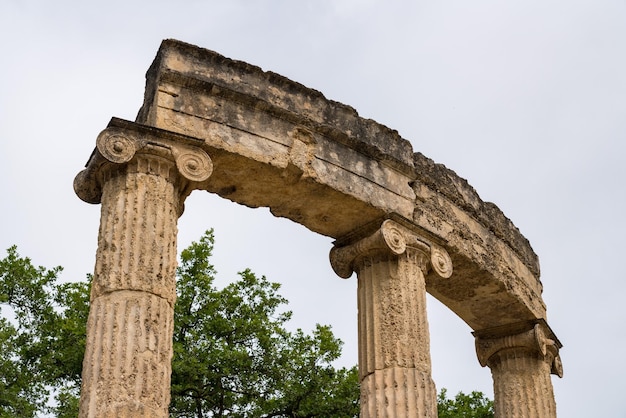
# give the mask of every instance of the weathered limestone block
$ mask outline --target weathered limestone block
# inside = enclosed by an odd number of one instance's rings
[[[475,330],[483,329],[530,320],[546,318],[546,307],[541,297],[542,287],[539,277],[539,262],[529,243],[495,205],[481,200],[476,192],[467,182],[445,167],[417,153],[415,159],[417,177],[413,185],[417,198],[417,202],[413,219],[415,223],[444,241],[455,265],[455,274],[448,280],[443,281],[433,277],[427,277],[427,291],[451,309]]]
[[[211,161],[204,151],[184,143],[173,143],[167,138],[159,138],[150,131],[131,129],[122,122],[114,121],[97,139],[97,148],[84,171],[77,176],[75,186],[78,195],[86,201],[103,203],[87,331],[86,355],[84,359],[80,406],[80,417],[167,417],[169,405],[175,284],[177,220],[182,211],[183,200],[192,189],[207,179],[211,172]]]
[[[274,215],[287,217],[325,235],[339,237],[390,212],[410,218],[413,212],[415,195],[409,184],[414,175],[411,145],[394,131],[373,121],[361,119],[353,108],[326,99],[322,94],[276,74],[262,71],[259,67],[228,59],[216,53],[177,41],[164,41],[153,64],[148,72],[145,100],[136,122],[203,139],[210,146],[225,152],[215,154],[214,161],[221,175],[211,179],[207,190],[251,207],[268,206]],[[277,190],[285,196],[279,202],[274,196]],[[313,193],[317,204],[309,204]]]
[[[477,353],[480,364],[491,368],[494,382],[494,407],[496,417],[529,418],[547,418],[556,417],[556,406],[551,378],[551,372],[562,378],[563,370],[558,352],[561,344],[544,321],[530,321],[509,326],[475,332]]]
[[[358,279],[359,369],[361,384],[362,417],[391,417],[436,416],[436,389],[431,377],[431,368],[424,274],[431,268],[443,277],[449,277],[452,272],[452,265],[446,251],[400,223],[401,219],[389,220],[384,221],[377,231],[348,245],[334,247],[331,253],[331,263],[338,276],[346,278],[356,271]]]

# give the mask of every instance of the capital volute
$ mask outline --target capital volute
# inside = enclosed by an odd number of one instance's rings
[[[407,250],[416,251],[425,255],[425,261],[421,267],[425,274],[430,268],[443,278],[449,278],[452,273],[452,262],[450,256],[444,248],[422,237],[414,231],[391,219],[386,219],[374,233],[348,245],[333,248],[330,253],[331,266],[337,275],[343,278],[349,278],[357,268],[359,260],[368,255],[376,254],[399,255],[404,254]]]
[[[149,127],[118,119],[112,119],[108,127],[99,134],[96,141],[96,146],[85,168],[76,177],[74,181],[74,188],[77,195],[84,201],[95,204],[100,203],[103,184],[103,173],[119,170],[140,158],[157,158],[171,162],[182,180],[191,188],[198,188],[209,178],[213,170],[212,160],[200,146],[202,142],[182,135],[164,134],[158,129]]]
[[[499,353],[518,350],[542,358],[549,362],[551,367],[551,373],[563,377],[563,370],[561,360],[559,355],[559,351],[561,344],[543,320],[537,320],[503,327],[499,327],[474,333],[477,356],[480,364],[484,367],[488,365]],[[507,334],[506,328],[511,329]]]

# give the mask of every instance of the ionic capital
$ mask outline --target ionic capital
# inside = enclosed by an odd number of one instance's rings
[[[519,324],[509,327],[500,327],[482,331],[474,332],[477,355],[479,362],[483,367],[489,365],[501,353],[518,351],[541,358],[550,363],[551,373],[563,377],[563,370],[559,352],[561,344],[543,319]],[[510,330],[507,334],[506,328]]]
[[[173,175],[179,179],[172,179],[186,183],[185,189],[192,189],[200,187],[210,176],[213,170],[213,165],[211,159],[201,147],[202,141],[180,135],[175,135],[171,133],[163,133],[157,129],[118,119],[112,119],[107,128],[100,133],[96,141],[96,148],[93,152],[84,170],[77,175],[74,181],[74,188],[76,193],[83,201],[96,204],[100,203],[103,183],[108,175],[123,169],[135,162],[135,170],[167,176]]]
[[[422,237],[418,233],[391,219],[384,220],[376,232],[349,245],[333,248],[330,253],[331,266],[337,275],[343,278],[349,278],[357,268],[358,263],[363,257],[378,254],[393,256],[398,256],[404,253],[409,249],[416,251],[425,255],[421,267],[425,275],[430,268],[442,278],[450,278],[453,269],[451,258],[444,248]]]

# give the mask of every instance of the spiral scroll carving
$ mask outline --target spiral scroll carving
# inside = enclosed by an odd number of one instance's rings
[[[440,247],[436,246],[431,246],[431,262],[432,270],[441,277],[445,279],[451,277],[453,270],[453,266],[452,261],[450,256],[446,250]]]
[[[202,151],[197,150],[193,152],[186,152],[179,154],[176,158],[176,164],[178,169],[182,176],[191,181],[200,182],[207,180],[210,176],[213,170],[213,165],[209,156]]]
[[[406,240],[404,235],[401,230],[397,227],[393,223],[389,221],[385,221],[382,226],[381,231],[385,241],[391,251],[396,254],[401,254],[405,252],[406,248]]]
[[[111,162],[120,164],[130,161],[136,153],[137,149],[135,141],[127,136],[105,131],[99,135],[97,139],[96,144],[98,150],[102,156]]]

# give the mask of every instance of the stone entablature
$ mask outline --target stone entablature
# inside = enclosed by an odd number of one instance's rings
[[[146,344],[162,344],[171,335],[177,217],[183,212],[185,199],[193,189],[203,189],[249,207],[268,207],[274,215],[289,218],[315,232],[336,238],[330,260],[337,274],[346,278],[356,271],[359,284],[359,358],[364,416],[433,416],[436,393],[430,374],[430,360],[425,303],[426,290],[450,308],[476,332],[480,362],[492,368],[500,417],[512,408],[503,403],[511,388],[541,386],[545,394],[542,405],[519,409],[511,416],[556,415],[549,371],[560,371],[559,342],[547,326],[538,259],[527,240],[493,203],[483,202],[474,189],[454,172],[416,152],[398,133],[371,120],[360,118],[353,108],[326,99],[321,93],[259,68],[180,41],[165,40],[148,72],[144,102],[135,123],[114,118],[96,140],[96,147],[85,169],[75,178],[75,192],[86,202],[103,204],[85,365],[81,417],[98,410],[134,415],[132,390],[115,383],[123,371],[112,363],[140,364],[160,372],[158,400],[145,398],[139,405],[154,416],[164,416],[171,347],[160,345],[154,358],[109,359],[113,372],[102,372],[100,362],[109,340],[144,351]],[[149,325],[153,333],[148,342],[129,335],[150,320],[155,311],[162,322]],[[92,395],[107,386],[106,399],[128,399],[130,404],[101,405]],[[529,332],[540,341],[553,341],[530,349],[518,341],[527,341]],[[120,306],[131,306],[135,316],[123,316]],[[517,401],[530,405],[529,396],[522,393]],[[113,319],[97,322],[113,308]],[[129,327],[130,334],[120,334],[120,328]],[[512,335],[493,334],[503,328]],[[521,324],[535,324],[527,329],[518,329]],[[389,315],[402,315],[389,323]]]
[[[273,214],[291,219],[316,232],[339,239],[368,224],[378,224],[392,213],[412,222],[446,245],[457,271],[448,282],[427,277],[427,290],[452,309],[475,330],[488,328],[522,320],[546,318],[545,306],[542,301],[538,259],[528,242],[495,205],[483,202],[467,182],[453,172],[413,151],[411,144],[392,130],[371,120],[360,118],[354,109],[327,99],[319,92],[255,66],[226,58],[214,52],[174,40],[165,40],[147,74],[146,95],[137,122],[202,140],[215,151],[210,152],[217,171],[205,189],[250,207],[268,207]]]

